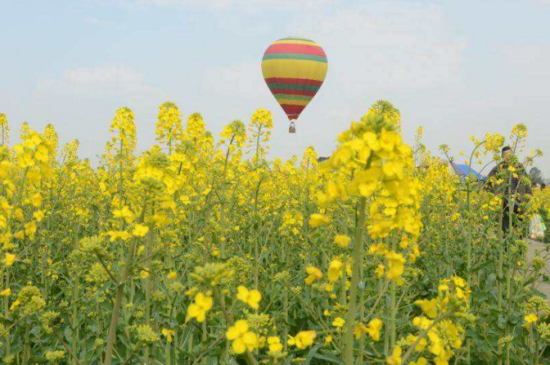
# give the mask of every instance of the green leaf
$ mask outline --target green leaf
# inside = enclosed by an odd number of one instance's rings
[[[331,363],[344,365],[344,361],[340,358],[334,355],[316,353],[314,356],[315,359],[323,360]]]
[[[305,365],[309,365],[314,356],[318,350],[322,345],[320,344],[318,344],[312,348],[309,352],[304,363]]]

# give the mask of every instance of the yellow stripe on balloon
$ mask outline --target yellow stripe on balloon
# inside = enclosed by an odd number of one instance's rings
[[[272,43],[275,44],[296,44],[307,45],[318,46],[315,42],[311,41],[292,40],[282,40]]]
[[[324,81],[328,67],[327,63],[318,62],[306,60],[278,59],[274,59],[270,60],[264,60],[262,63],[262,69],[264,78],[294,78],[309,79],[317,81]]]
[[[277,102],[282,105],[284,104],[287,105],[298,105],[305,106],[309,104],[310,100],[300,100],[284,99],[280,98],[282,99],[277,98]]]

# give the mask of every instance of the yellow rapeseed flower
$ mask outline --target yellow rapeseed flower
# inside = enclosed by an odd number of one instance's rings
[[[375,273],[379,279],[380,278],[383,277],[385,272],[385,266],[383,264],[379,264],[375,270]]]
[[[351,240],[350,236],[338,234],[340,235],[336,235],[334,240],[335,242],[339,247],[346,248],[348,247],[351,241]]]
[[[524,317],[524,321],[526,322],[524,326],[527,328],[531,327],[532,325],[538,321],[538,316],[534,313],[530,313]]]
[[[233,351],[237,354],[241,354],[247,351],[252,351],[258,347],[259,341],[257,335],[249,330],[249,326],[246,320],[239,320],[231,327],[230,327],[226,333],[226,336],[228,340],[232,341],[232,345]]]
[[[398,284],[402,282],[401,276],[404,271],[405,259],[402,254],[396,253],[394,251],[390,251],[385,255],[388,266],[388,270],[386,274],[386,277],[391,280],[395,280]]]
[[[308,275],[304,280],[306,284],[310,285],[317,280],[322,278],[323,274],[320,269],[317,268],[313,266],[309,266],[305,269]]]
[[[340,278],[342,274],[343,264],[340,260],[332,260],[330,264],[328,272],[328,277],[330,282],[334,282],[338,280],[338,278]]]
[[[313,343],[317,335],[315,331],[311,330],[307,331],[303,331],[299,332],[296,336],[289,336],[289,339],[288,344],[292,346],[296,346],[299,349],[303,350],[311,346]]]
[[[427,359],[424,357],[419,357],[417,361],[413,361],[409,364],[412,365],[427,365],[428,363]]]
[[[137,237],[143,237],[148,233],[149,229],[148,227],[140,224],[136,224],[132,232],[133,235]]]
[[[375,341],[379,341],[380,339],[380,332],[383,326],[383,321],[377,318],[375,318],[369,322],[366,328],[366,333]]]
[[[425,299],[426,300],[418,300],[414,303],[419,306],[420,306],[424,314],[430,318],[435,319],[437,316],[437,299],[433,299],[429,300]]]
[[[275,336],[272,336],[268,337],[267,342],[269,346],[269,353],[271,356],[275,356],[280,354],[281,353],[283,349],[283,345],[282,345],[279,337]]]
[[[313,214],[310,216],[309,225],[312,227],[319,227],[323,225],[326,225],[330,223],[330,219],[324,215],[320,214]]]
[[[211,309],[213,305],[213,298],[200,292],[195,295],[194,299],[194,303],[189,306],[187,312],[187,320],[194,318],[200,323],[204,321],[206,317],[206,313]]]
[[[402,363],[402,350],[400,346],[395,346],[397,347],[394,347],[392,354],[387,360],[387,364],[392,365],[401,365]]]
[[[337,317],[332,323],[333,326],[337,328],[340,328],[344,326],[346,321],[342,318],[341,317]]]
[[[163,328],[162,330],[162,334],[166,337],[168,343],[173,341],[173,337],[175,333],[174,331],[166,328]]]
[[[9,267],[13,266],[16,257],[15,255],[10,253],[6,253],[5,257],[3,261],[5,267]]]
[[[257,290],[249,290],[245,287],[243,286],[239,286],[238,289],[237,299],[238,299],[244,303],[249,305],[251,308],[255,309],[259,309],[259,303],[262,297],[260,292]]]

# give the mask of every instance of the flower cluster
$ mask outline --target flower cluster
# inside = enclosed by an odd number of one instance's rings
[[[441,365],[451,363],[513,363],[517,358],[533,364],[545,364],[550,337],[549,306],[536,290],[547,263],[542,253],[525,262],[526,242],[520,233],[534,216],[545,222],[550,215],[550,190],[534,189],[531,198],[518,199],[518,216],[512,215],[514,230],[505,235],[502,226],[504,196],[476,176],[457,176],[454,166],[427,151],[420,127],[413,150],[401,139],[401,113],[388,102],[380,101],[338,138],[334,153],[326,160],[309,146],[300,157],[268,159],[271,130],[278,119],[264,108],[255,111],[248,122],[235,120],[227,124],[216,138],[199,112],[183,118],[176,104],[168,102],[159,106],[155,145],[138,152],[133,111],[125,107],[116,111],[104,155],[97,164],[79,157],[79,140],[72,140],[63,146],[52,124],[39,133],[23,122],[20,142],[10,147],[8,119],[0,113],[0,300],[2,308],[0,359],[6,364],[71,363],[111,365],[118,362],[168,364],[228,363],[271,364],[312,363]],[[508,142],[496,134],[470,138],[474,146],[467,163],[484,162],[478,171],[485,175],[492,162],[503,163],[498,152],[504,144],[514,147],[515,155],[497,185],[506,185],[505,179],[527,178],[526,169],[541,152],[536,151],[523,160],[526,126],[517,126]],[[450,148],[444,145],[441,156],[453,161]]]

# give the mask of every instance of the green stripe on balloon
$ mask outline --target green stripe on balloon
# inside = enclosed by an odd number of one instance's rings
[[[279,42],[284,41],[302,41],[309,42],[315,44],[315,42],[311,40],[303,38],[292,37],[288,37],[286,38],[280,39]]]
[[[319,91],[320,86],[301,85],[295,84],[270,83],[268,85],[270,89],[274,89],[295,90],[315,91]]]
[[[268,54],[264,55],[263,60],[283,59],[302,60],[314,61],[316,62],[327,63],[327,58],[325,57],[315,55],[303,54],[276,53],[271,53],[273,54]]]
[[[306,100],[308,101],[312,99],[312,96],[299,95],[287,94],[276,94],[274,95],[277,100],[281,99],[286,100]]]

